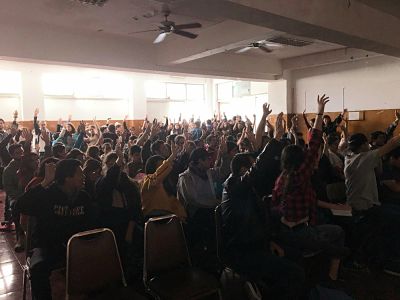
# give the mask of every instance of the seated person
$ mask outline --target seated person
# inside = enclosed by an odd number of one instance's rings
[[[379,198],[382,203],[400,205],[400,147],[398,147],[392,151],[388,155],[388,162],[384,166],[383,173],[380,179],[381,186],[380,184]]]
[[[265,214],[266,210],[256,193],[260,182],[256,179],[260,176],[274,164],[275,156],[279,156],[281,149],[280,143],[273,138],[266,146],[255,162],[254,157],[249,153],[239,153],[233,159],[231,165],[232,174],[226,181],[224,185],[224,191],[221,205],[222,209],[222,235],[224,247],[224,257],[229,265],[239,272],[248,276],[254,280],[261,280],[267,284],[269,289],[268,296],[272,299],[286,299],[290,297],[299,296],[304,282],[304,271],[294,263],[280,257],[272,255],[271,250],[277,250],[282,256],[283,250],[270,240]],[[264,290],[263,297],[267,296]]]
[[[45,177],[41,184],[31,189],[19,198],[17,202],[17,209],[22,213],[36,218],[36,225],[34,228],[32,240],[33,244],[33,252],[31,258],[31,286],[34,299],[51,299],[51,291],[49,277],[52,270],[64,264],[68,239],[74,234],[89,229],[93,227],[94,218],[90,204],[90,198],[88,194],[82,190],[84,183],[84,178],[80,162],[72,159],[67,159],[57,163],[57,165],[50,163],[46,165]]]
[[[348,249],[344,247],[344,232],[339,226],[333,225],[316,225],[316,214],[318,202],[315,191],[312,186],[311,177],[314,171],[314,167],[318,159],[318,153],[322,139],[322,117],[325,106],[329,98],[324,96],[318,98],[318,112],[314,127],[311,131],[311,139],[309,143],[309,148],[305,153],[300,146],[292,145],[286,146],[283,151],[282,156],[282,167],[283,171],[277,180],[273,192],[273,204],[281,214],[279,238],[285,245],[298,249],[304,252],[314,252],[321,251],[327,254],[331,259],[331,263],[329,273],[326,279],[327,283],[332,283],[338,279],[338,274],[341,258],[348,255]]]
[[[143,215],[148,217],[157,215],[174,214],[179,217],[184,222],[186,218],[186,211],[176,197],[176,194],[172,194],[168,193],[168,189],[165,188],[165,183],[173,168],[173,162],[176,156],[176,149],[175,144],[171,143],[171,155],[165,160],[160,156],[155,155],[149,158],[146,163],[146,176],[144,179],[141,189],[142,207]]]

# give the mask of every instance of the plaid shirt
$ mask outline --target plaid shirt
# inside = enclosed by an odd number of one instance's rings
[[[314,167],[318,158],[318,151],[321,143],[322,135],[322,131],[315,129],[311,129],[311,138],[309,144],[309,148],[305,153],[305,157],[304,161],[300,167],[292,176],[292,190],[287,192],[284,200],[283,198],[286,176],[282,173],[276,180],[272,195],[272,205],[278,209],[288,222],[297,222],[305,218],[309,217],[310,223],[315,225],[316,219],[317,201],[316,194],[312,186],[311,177],[314,171]]]

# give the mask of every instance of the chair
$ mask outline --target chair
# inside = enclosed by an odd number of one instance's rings
[[[26,298],[27,286],[27,282],[30,278],[30,258],[32,254],[31,252],[32,250],[32,228],[36,218],[28,216],[22,215],[21,214],[21,219],[25,219],[25,222],[21,222],[22,227],[24,231],[25,237],[25,263],[22,267],[23,271],[23,300],[27,299]]]
[[[243,274],[241,274],[236,271],[230,266],[229,266],[224,257],[225,248],[224,247],[222,231],[222,208],[219,204],[215,209],[216,238],[217,252],[217,256],[222,268],[222,277],[234,283],[237,282],[244,287],[247,293],[249,298],[256,300],[262,299],[261,293],[256,283],[250,280]],[[235,289],[235,284],[227,284],[226,288],[231,295],[233,289]],[[236,295],[242,291],[237,290],[233,292]],[[230,273],[233,276],[229,276]],[[226,295],[228,298],[230,296]]]
[[[116,299],[136,299],[138,295],[125,289],[127,285],[125,279],[117,246],[113,232],[110,229],[104,228],[82,232],[74,235],[69,240],[67,246],[66,287],[66,299],[75,296],[88,296],[92,299],[106,299],[110,294]]]
[[[157,299],[196,299],[211,295],[216,294],[220,297],[219,284],[215,278],[207,273],[192,267],[181,222],[177,217],[172,215],[156,218],[151,218],[145,225],[144,248],[144,261],[143,278],[144,284],[149,293]]]

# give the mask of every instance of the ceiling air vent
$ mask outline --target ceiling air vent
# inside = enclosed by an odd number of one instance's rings
[[[95,5],[98,6],[102,6],[109,0],[74,0],[77,1],[83,4]]]
[[[286,45],[297,47],[302,47],[307,46],[312,44],[314,42],[298,39],[289,37],[281,36],[276,36],[266,40],[269,42]]]

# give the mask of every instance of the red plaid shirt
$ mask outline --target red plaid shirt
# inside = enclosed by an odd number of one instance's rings
[[[278,209],[288,222],[297,222],[305,218],[309,217],[311,224],[315,224],[316,220],[317,202],[316,194],[312,186],[311,177],[314,171],[314,167],[318,158],[318,151],[321,143],[322,135],[322,131],[315,129],[311,129],[311,138],[309,143],[309,147],[305,154],[305,158],[303,163],[297,171],[292,176],[292,189],[285,194],[285,198],[283,200],[283,191],[285,184],[286,177],[282,173],[276,181],[272,194],[272,205]]]

